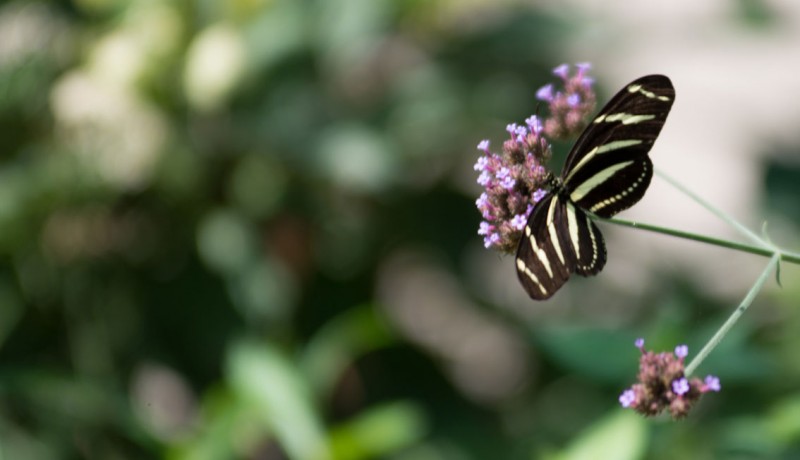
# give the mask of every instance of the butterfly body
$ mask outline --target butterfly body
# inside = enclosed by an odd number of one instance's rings
[[[674,100],[674,90],[669,79],[662,75],[648,75],[629,83],[612,98],[583,132],[568,155],[560,177],[550,181],[550,190],[534,207],[530,214],[518,247],[515,261],[519,280],[529,295],[536,300],[543,300],[552,296],[567,280],[572,273],[588,277],[600,273],[606,262],[606,250],[603,236],[586,212],[602,217],[610,217],[641,200],[650,182],[653,169],[648,153],[660,132]]]

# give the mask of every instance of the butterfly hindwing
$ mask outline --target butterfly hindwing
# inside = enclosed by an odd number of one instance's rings
[[[586,213],[567,200],[565,208],[567,217],[567,226],[575,262],[574,271],[583,276],[591,276],[600,272],[606,263],[606,248],[602,234]]]
[[[524,288],[533,299],[540,300],[549,298],[564,284],[576,268],[577,261],[569,233],[567,200],[561,195],[547,194],[533,209],[526,226],[516,254],[516,264],[518,277]]]
[[[628,84],[610,100],[581,135],[568,156],[562,173],[563,187],[577,206],[603,217],[609,217],[633,205],[641,199],[650,182],[652,175],[652,165],[647,155],[662,128],[674,100],[674,89],[669,79],[662,75],[650,75],[638,79]]]

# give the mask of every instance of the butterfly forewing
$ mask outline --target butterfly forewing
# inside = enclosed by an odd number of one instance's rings
[[[599,273],[606,263],[606,251],[603,236],[588,216],[587,211],[602,217],[610,217],[638,202],[649,185],[652,175],[652,164],[647,154],[661,131],[674,99],[674,90],[669,79],[661,75],[651,75],[637,79],[626,86],[611,99],[580,136],[567,158],[560,182],[533,208],[517,250],[516,265],[518,276],[524,288],[533,299],[542,300],[551,297],[566,281],[573,272],[587,277]]]
[[[563,185],[571,200],[579,207],[603,217],[609,217],[633,205],[641,199],[650,182],[652,175],[652,165],[647,155],[662,128],[674,100],[674,90],[669,79],[661,75],[650,75],[633,81],[615,95],[593,120],[581,135],[568,156],[562,175]]]

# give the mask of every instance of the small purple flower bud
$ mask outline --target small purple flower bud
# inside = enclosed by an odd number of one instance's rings
[[[581,80],[582,85],[586,88],[590,88],[593,84],[595,80],[593,79],[595,78],[587,77],[583,77]]]
[[[480,235],[489,235],[493,230],[493,226],[488,223],[489,222],[483,221],[479,224],[479,228],[478,233]]]
[[[522,143],[524,142],[526,135],[527,137],[528,132],[527,128],[523,126],[517,126],[514,133],[517,135],[516,138],[517,142]]]
[[[489,159],[486,157],[479,157],[476,162],[474,166],[474,170],[479,171],[486,171],[489,163]]]
[[[591,63],[587,62],[583,62],[581,63],[577,63],[576,66],[578,73],[578,75],[582,75],[586,72],[591,69]]]
[[[525,227],[527,220],[525,215],[519,214],[520,215],[515,215],[513,219],[510,221],[511,226],[517,230],[521,230]]]
[[[619,400],[620,404],[625,408],[631,407],[636,401],[636,397],[635,392],[631,389],[627,389],[620,395]]]
[[[580,103],[580,95],[576,93],[572,93],[574,94],[570,94],[567,98],[567,104],[571,107],[577,107]]]
[[[537,203],[547,194],[547,191],[543,189],[537,189],[533,194],[533,200],[536,204]]]
[[[643,349],[644,345],[644,339],[642,338],[637,338],[634,343],[636,347],[640,349],[640,350]]]
[[[511,170],[507,167],[503,167],[497,172],[496,176],[499,181],[501,186],[507,190],[511,189],[515,186],[516,180],[512,177]]]
[[[525,120],[526,123],[533,134],[538,135],[541,133],[543,127],[541,122],[536,115],[532,115],[532,116]]]
[[[553,69],[553,74],[560,77],[560,78],[565,79],[568,77],[569,69],[569,65],[567,64],[562,64]]]
[[[675,347],[675,354],[677,357],[682,359],[688,356],[688,346],[686,345],[680,345]]]
[[[515,123],[511,123],[506,126],[506,131],[513,136],[516,132],[517,128],[518,125]]]
[[[484,237],[484,244],[485,248],[489,248],[500,240],[500,235],[497,233],[493,233]]]
[[[477,180],[477,183],[484,187],[485,187],[489,184],[491,180],[491,176],[489,172],[484,170],[485,171],[482,171]]]
[[[683,395],[689,392],[690,387],[688,380],[684,377],[676,380],[672,382],[672,389],[675,394],[679,395]]]
[[[706,390],[710,391],[719,392],[721,389],[720,380],[716,377],[711,375],[707,375],[704,381]]]
[[[480,208],[486,207],[489,203],[489,198],[487,194],[488,193],[483,192],[476,201],[476,205],[479,209]]]
[[[488,153],[490,142],[488,139],[484,139],[477,145],[477,149],[485,152]]]
[[[554,98],[553,91],[553,84],[549,84],[542,87],[537,91],[536,95],[537,99],[548,102],[552,102]]]

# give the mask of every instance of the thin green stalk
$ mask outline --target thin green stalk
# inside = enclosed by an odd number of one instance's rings
[[[685,368],[685,376],[691,375],[694,371],[719,343],[739,318],[747,309],[763,286],[770,274],[777,266],[781,257],[777,252],[771,258],[768,264],[745,297],[726,321],[708,342],[694,358]]]
[[[758,255],[770,257],[775,254],[779,255],[780,260],[796,264],[800,264],[800,254],[783,250],[779,248],[769,247],[755,246],[711,237],[669,228],[646,224],[615,218],[603,218],[596,216],[591,216],[597,220],[623,226],[626,226],[696,241]]]
[[[658,176],[702,206],[707,210],[722,219],[742,234],[757,244],[764,246],[770,246],[767,242],[731,216],[719,209],[715,207],[710,203],[705,200],[662,171],[656,169],[655,172]]]

